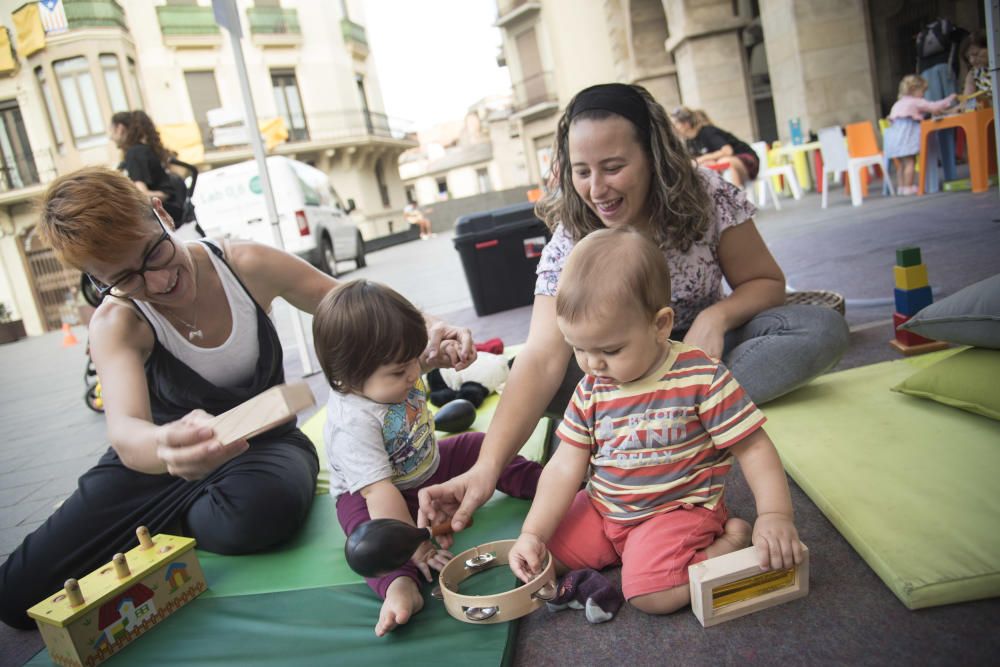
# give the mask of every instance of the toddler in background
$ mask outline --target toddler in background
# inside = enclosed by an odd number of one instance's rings
[[[330,467],[330,494],[336,498],[338,520],[348,536],[362,523],[374,518],[392,518],[414,525],[418,506],[417,491],[423,486],[441,483],[471,468],[478,457],[484,434],[468,432],[436,442],[433,418],[427,406],[427,390],[421,378],[423,357],[428,341],[427,324],[419,311],[407,300],[389,287],[366,280],[353,280],[330,291],[318,305],[312,326],[318,359],[331,388],[323,437]],[[403,567],[365,581],[384,600],[375,632],[380,637],[405,622],[424,605],[419,585],[421,577],[431,581],[430,568],[440,570],[452,555],[428,542],[423,543]],[[506,467],[497,482],[499,490],[519,498],[532,498],[542,467],[517,455]],[[450,545],[450,538],[437,539],[445,547]]]
[[[920,123],[927,114],[936,114],[956,104],[956,95],[952,94],[941,100],[932,102],[923,98],[929,86],[923,77],[911,74],[904,77],[900,82],[897,100],[890,111],[889,120],[893,123],[885,130],[884,141],[884,152],[886,160],[900,158],[902,165],[897,174],[898,180],[897,193],[901,195],[914,195],[919,190],[915,184],[915,159],[920,150]]]

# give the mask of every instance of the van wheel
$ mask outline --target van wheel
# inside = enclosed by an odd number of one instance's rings
[[[355,260],[356,264],[356,268],[360,269],[366,267],[367,263],[366,261],[364,241],[359,231],[357,235],[356,244],[356,255]]]
[[[337,262],[332,243],[328,235],[323,234],[321,241],[321,256],[320,261],[321,265],[319,268],[326,273],[333,277],[337,277],[339,275],[337,271]]]

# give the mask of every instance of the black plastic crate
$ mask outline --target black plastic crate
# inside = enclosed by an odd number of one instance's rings
[[[489,211],[460,217],[456,222],[454,244],[460,256],[477,315],[481,316],[531,304],[534,298],[535,272],[543,247],[551,235],[545,224],[534,215],[534,204],[527,202]]]

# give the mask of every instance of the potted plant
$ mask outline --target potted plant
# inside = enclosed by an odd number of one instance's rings
[[[0,344],[11,342],[24,338],[26,334],[23,322],[21,319],[14,320],[11,312],[4,303],[0,302]]]

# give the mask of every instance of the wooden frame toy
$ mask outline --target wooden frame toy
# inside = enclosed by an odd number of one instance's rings
[[[136,530],[141,544],[124,554],[115,554],[112,561],[79,580],[69,579],[63,588],[26,611],[36,622],[53,662],[60,666],[94,667],[116,653],[168,616],[206,590],[206,582],[196,554],[195,539],[162,534],[152,537],[144,525]]]
[[[691,602],[692,611],[705,628],[808,595],[809,563],[809,549],[803,544],[802,563],[786,570],[761,570],[756,547],[751,547],[700,562],[689,567]]]
[[[315,398],[306,381],[276,385],[226,412],[213,418],[208,425],[215,431],[216,436],[224,446],[243,439],[247,439],[264,432],[292,418],[299,412],[315,404]]]
[[[504,593],[478,596],[462,594],[458,592],[461,583],[476,574],[490,568],[508,564],[509,552],[517,540],[507,539],[483,544],[456,555],[441,571],[439,577],[439,590],[448,613],[459,621],[474,624],[489,624],[511,621],[530,613],[556,596],[556,582],[554,561],[551,554],[547,555],[547,562],[541,573],[529,582]]]

